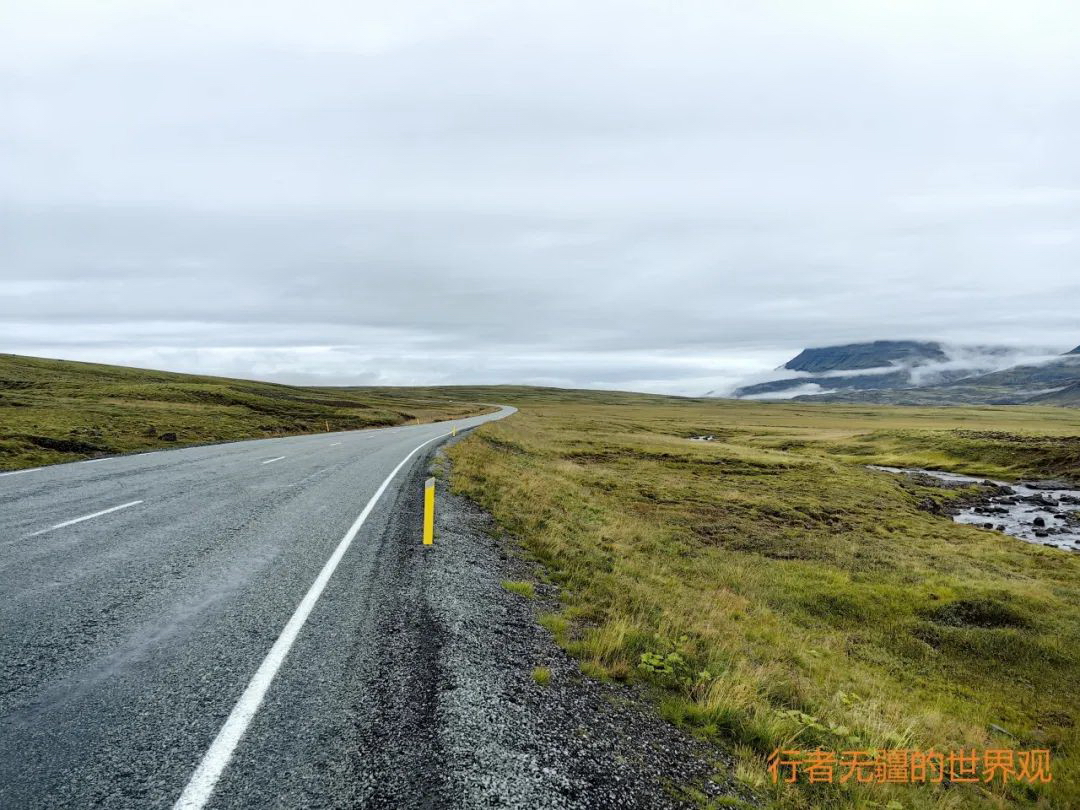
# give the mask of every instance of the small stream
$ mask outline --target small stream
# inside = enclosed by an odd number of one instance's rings
[[[1080,489],[1067,488],[1060,482],[1027,481],[1013,484],[942,471],[912,468],[903,468],[869,465],[873,469],[891,473],[913,475],[920,474],[958,485],[991,483],[998,487],[1001,494],[991,494],[977,504],[960,507],[953,519],[957,522],[995,529],[1029,542],[1072,551],[1080,551]]]

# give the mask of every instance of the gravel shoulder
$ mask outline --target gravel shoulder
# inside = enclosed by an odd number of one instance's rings
[[[537,622],[537,615],[558,605],[553,587],[538,584],[535,600],[505,590],[503,580],[533,580],[536,572],[507,537],[498,536],[490,517],[467,499],[449,493],[443,478],[437,492],[436,546],[424,550],[423,572],[427,617],[438,629],[438,698],[436,712],[440,747],[447,774],[445,794],[457,807],[664,808],[697,807],[703,798],[726,798],[734,807],[753,800],[731,780],[734,766],[727,753],[689,736],[660,718],[637,688],[605,683],[583,676],[578,666]],[[541,686],[533,679],[533,667],[547,667],[551,673],[550,683]],[[448,461],[441,456],[435,466],[445,471]]]

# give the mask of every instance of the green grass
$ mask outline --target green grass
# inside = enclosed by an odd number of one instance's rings
[[[523,410],[452,447],[453,486],[486,506],[545,568],[546,578],[560,586],[561,610],[539,619],[591,675],[649,683],[665,716],[733,749],[739,777],[781,807],[1031,807],[1080,807],[1080,689],[1080,558],[933,516],[918,505],[963,495],[866,469],[866,463],[930,467],[998,477],[1080,476],[1080,410],[1059,408],[834,406],[705,401],[620,392],[593,392],[511,386],[434,388],[309,388],[0,355],[0,468],[10,469],[165,446],[440,420],[481,412],[483,403],[513,403]],[[765,775],[763,758],[776,746],[833,748],[857,742],[860,747],[1050,747],[1054,758],[1054,782],[1041,786],[773,787]],[[532,583],[507,583],[508,589],[532,598]],[[688,441],[712,433],[714,442]]]
[[[533,669],[532,674],[532,678],[534,682],[541,686],[546,686],[550,683],[552,674],[550,668],[541,666]]]
[[[579,400],[522,402],[517,415],[486,426],[452,449],[454,487],[487,507],[559,585],[563,609],[540,619],[591,675],[649,683],[665,716],[734,750],[740,777],[777,807],[900,807],[1080,807],[1080,740],[1076,729],[1080,698],[1080,557],[936,517],[918,506],[927,499],[942,501],[962,495],[865,468],[870,463],[934,467],[1000,477],[1080,475],[1080,411],[1060,408],[922,408],[682,402],[592,405]],[[763,759],[777,746],[807,748],[1051,748],[1055,780],[1048,785],[866,786],[772,786]],[[688,440],[712,433],[713,443]]]
[[[348,430],[443,420],[487,411],[486,406],[429,390],[298,387],[257,382],[0,354],[0,469],[14,469],[155,448],[326,431]]]
[[[519,581],[502,581],[502,587],[508,591],[517,594],[526,598],[531,599],[535,597],[535,590],[534,586],[531,582]]]

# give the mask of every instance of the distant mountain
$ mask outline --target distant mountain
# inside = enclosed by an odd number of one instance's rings
[[[1018,390],[1029,388],[1033,389],[1065,386],[1080,381],[1080,354],[1074,350],[1051,362],[1035,365],[1020,365],[999,371],[968,378],[964,382],[971,385],[1012,388]]]
[[[736,390],[734,396],[740,398],[788,398],[798,395],[811,395],[841,391],[864,391],[913,387],[924,375],[936,382],[962,378],[972,373],[972,369],[955,369],[946,367],[951,357],[938,341],[901,341],[880,341],[805,349],[780,368],[800,375],[744,386]],[[999,352],[999,348],[987,348],[984,353]],[[938,369],[931,374],[922,374],[932,368]]]
[[[1026,401],[1030,404],[1040,404],[1063,405],[1076,407],[1080,407],[1080,382],[1077,382],[1056,391],[1038,395]],[[1074,351],[1069,354],[1076,354],[1079,352]]]
[[[805,349],[793,359],[784,364],[784,369],[814,373],[842,370],[859,370],[881,368],[892,364],[911,365],[931,361],[945,361],[948,357],[939,343],[914,341],[876,341],[867,343],[848,344],[840,346]]]
[[[835,402],[867,402],[887,404],[1023,404],[1030,403],[1072,405],[1079,405],[1077,388],[1080,384],[1080,353],[1074,350],[1045,363],[1018,365],[998,371],[968,376],[947,382],[913,387],[867,392],[860,394],[836,391],[817,396],[800,396],[796,399]]]
[[[1062,355],[1042,357],[1025,356],[1021,350],[1002,347],[954,347],[931,341],[878,341],[840,346],[805,349],[777,371],[791,373],[779,379],[743,386],[733,393],[738,398],[793,399],[800,401],[899,404],[1011,404],[1032,403],[1080,405],[1080,346]]]

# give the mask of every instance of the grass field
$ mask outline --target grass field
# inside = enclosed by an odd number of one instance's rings
[[[442,420],[487,411],[487,407],[436,392],[401,389],[305,388],[257,382],[0,354],[0,469],[15,469],[111,454],[164,447],[332,430],[346,430]]]
[[[562,610],[542,621],[597,676],[649,683],[667,717],[731,747],[739,757],[739,777],[778,807],[1080,807],[1080,688],[1080,557],[956,523],[920,508],[928,499],[942,503],[961,494],[866,469],[868,463],[930,467],[1010,478],[1031,475],[1080,477],[1080,410],[1055,408],[924,408],[784,405],[720,402],[590,404],[585,395],[548,403],[535,396],[512,418],[485,426],[453,449],[455,487],[487,507],[561,589]],[[861,785],[773,785],[765,769],[766,756],[777,747],[818,748],[829,750],[1047,748],[1053,752],[1053,781],[1048,784]],[[714,442],[688,440],[707,433]]]
[[[9,469],[156,447],[444,419],[481,412],[492,402],[518,405],[520,413],[484,427],[452,449],[454,486],[488,508],[560,587],[561,611],[543,617],[544,624],[595,676],[646,683],[667,717],[735,750],[739,778],[778,807],[964,808],[969,807],[1080,807],[1080,557],[949,521],[925,508],[966,494],[867,469],[867,463],[930,467],[1010,479],[1021,476],[1080,476],[1080,410],[1061,408],[934,408],[758,404],[508,386],[398,389],[300,387],[0,355],[0,467]],[[829,750],[1047,748],[1053,752],[1053,782],[901,786],[773,785],[764,766],[774,748],[818,748]],[[503,586],[525,597],[535,594],[532,582],[506,582]]]

